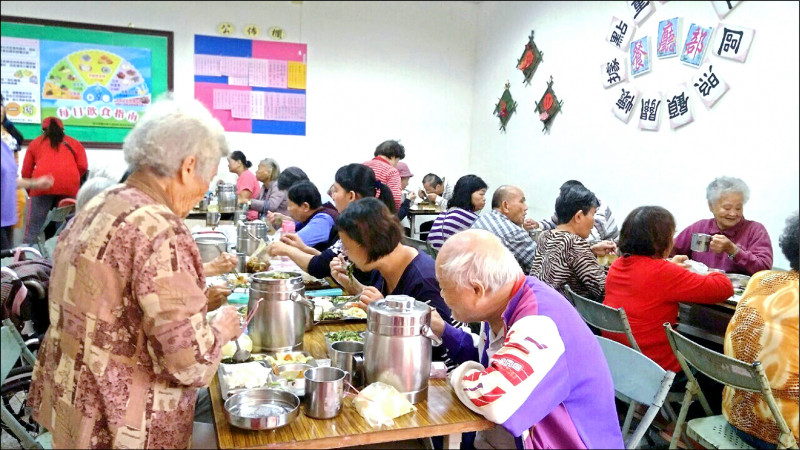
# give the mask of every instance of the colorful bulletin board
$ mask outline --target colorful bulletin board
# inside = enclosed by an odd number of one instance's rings
[[[204,104],[221,123],[227,131],[268,134],[299,135],[306,135],[306,44],[278,42],[195,35],[195,98]]]
[[[66,133],[90,147],[119,148],[128,132],[142,116],[147,106],[161,94],[172,89],[173,32],[3,16],[1,56],[2,66],[2,92],[9,118],[28,141],[40,135],[42,118],[52,116],[59,117],[65,125]]]

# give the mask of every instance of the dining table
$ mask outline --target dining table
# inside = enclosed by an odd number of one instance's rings
[[[219,380],[216,375],[209,387],[218,446],[223,449],[276,448],[336,448],[433,437],[444,436],[445,448],[458,448],[461,433],[489,429],[495,425],[462,405],[445,379],[433,379],[429,381],[428,398],[414,405],[416,410],[394,419],[392,426],[371,427],[353,405],[353,395],[344,396],[342,410],[335,418],[324,420],[313,419],[301,411],[295,420],[281,428],[257,431],[238,428],[231,425],[226,418]],[[365,331],[366,323],[360,322],[319,323],[306,333],[303,342],[303,350],[308,352],[319,361],[328,359],[324,333],[330,331]]]
[[[407,215],[410,228],[410,237],[416,239],[417,239],[420,233],[416,226],[416,218],[420,216],[438,216],[442,211],[441,207],[430,204],[421,203],[410,207]]]

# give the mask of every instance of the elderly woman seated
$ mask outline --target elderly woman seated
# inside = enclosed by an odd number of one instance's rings
[[[359,306],[367,310],[367,305],[388,295],[408,295],[435,308],[448,323],[460,326],[452,321],[449,309],[441,297],[440,288],[435,275],[434,261],[429,255],[409,246],[401,244],[402,228],[398,218],[379,200],[372,198],[365,198],[352,203],[342,213],[337,221],[344,252],[331,262],[331,275],[347,291],[352,294],[360,294]],[[347,267],[351,263],[364,272],[374,271],[366,286],[357,280],[349,278]],[[436,347],[433,353],[434,360],[443,360],[446,364],[451,362],[446,356],[444,349]]]
[[[751,275],[759,271],[770,269],[773,262],[773,257],[771,241],[766,228],[760,223],[743,218],[743,206],[749,198],[750,192],[748,187],[740,178],[721,176],[712,181],[707,187],[706,194],[709,209],[714,217],[697,221],[683,230],[675,239],[673,254],[687,255],[690,259],[703,263],[709,267],[732,273]],[[692,235],[696,233],[712,235],[708,251],[700,252],[691,250]]]
[[[181,103],[166,99],[155,102],[124,140],[123,155],[133,171],[125,183],[108,188],[85,206],[61,234],[56,248],[50,282],[50,304],[51,324],[43,340],[33,374],[29,400],[34,419],[52,432],[53,448],[187,448],[191,441],[197,388],[207,386],[217,371],[223,345],[240,334],[239,316],[233,306],[222,306],[212,320],[207,321],[208,302],[200,254],[183,219],[204,195],[221,159],[229,152],[222,127],[201,103],[193,100]]]
[[[779,241],[780,248],[790,264],[791,271],[774,270],[758,272],[751,278],[731,320],[728,325],[724,343],[724,354],[749,363],[759,361],[763,364],[778,407],[796,440],[800,440],[798,431],[799,403],[798,390],[798,328],[800,321],[798,314],[800,307],[798,300],[799,285],[798,274],[800,243],[800,219],[797,212],[789,218]],[[742,391],[726,387],[723,393],[722,412],[744,441],[757,448],[775,448],[779,441],[780,431],[762,396],[758,393]]]
[[[262,217],[270,212],[287,213],[287,201],[286,192],[278,187],[278,180],[281,174],[280,168],[277,162],[271,158],[266,158],[259,162],[255,175],[256,179],[262,183],[262,185],[256,194],[249,199],[249,210],[247,213],[247,220],[254,220]]]
[[[586,240],[594,226],[594,215],[599,202],[593,193],[581,185],[576,185],[563,192],[556,201],[555,207],[558,224],[555,229],[542,231],[536,239],[537,249],[532,264],[530,274],[550,285],[565,295],[564,285],[568,284],[575,293],[594,300],[602,301],[604,294],[606,274]]]
[[[675,256],[670,260],[664,259],[671,253],[675,228],[674,218],[670,212],[660,206],[643,206],[635,209],[626,217],[620,232],[620,249],[622,256],[613,262],[606,279],[604,304],[614,308],[624,308],[634,337],[642,352],[665,369],[680,373],[681,368],[669,344],[663,325],[666,321],[672,324],[677,322],[679,302],[706,303],[719,303],[733,295],[733,287],[730,280],[723,274],[716,272],[704,276],[686,269],[683,264],[688,258],[683,255]],[[622,334],[602,332],[605,336],[628,345],[627,338]]]
[[[488,186],[481,178],[475,175],[465,175],[457,181],[451,198],[448,204],[448,209],[436,217],[427,236],[427,242],[437,251],[449,237],[460,231],[470,228],[477,219],[480,211],[484,208],[486,201],[485,196]]]

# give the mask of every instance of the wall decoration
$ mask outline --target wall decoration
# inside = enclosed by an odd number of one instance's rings
[[[513,100],[510,90],[510,83],[506,82],[504,90],[494,110],[493,114],[500,119],[500,130],[504,132],[506,131],[506,126],[511,116],[515,111],[517,106],[517,102]]]
[[[563,102],[557,98],[552,86],[554,82],[551,75],[550,80],[547,84],[547,88],[540,101],[536,103],[536,109],[539,114],[540,119],[544,125],[543,132],[548,131],[554,117],[561,109]]]
[[[728,13],[740,3],[740,1],[710,1],[720,19],[724,18]]]
[[[633,109],[640,95],[640,93],[636,87],[628,83],[627,83],[620,88],[620,97],[612,107],[612,113],[620,120],[625,123],[628,123]]]
[[[656,44],[657,48],[657,57],[660,59],[673,57],[677,56],[677,50],[678,46],[677,37],[680,33],[680,19],[677,17],[659,22],[657,38]]]
[[[714,70],[713,66],[707,58],[701,70],[693,77],[692,82],[698,97],[704,104],[709,109],[728,91],[729,87],[727,83],[722,79],[718,75]]]
[[[635,41],[631,42],[630,47],[631,73],[633,77],[649,72],[651,68],[650,57],[650,40],[648,35]]]
[[[603,87],[607,88],[617,84],[628,80],[627,71],[627,57],[623,56],[615,57],[601,65],[601,74],[603,81]]]
[[[748,28],[719,23],[716,30],[715,37],[715,42],[712,48],[712,52],[718,56],[741,62],[745,62],[749,51],[750,46],[754,38],[755,30]]]
[[[653,13],[655,9],[653,3],[649,1],[635,1],[625,1],[636,25],[639,26]]]
[[[235,26],[230,22],[221,22],[220,24],[219,22],[217,29],[218,33],[224,36],[228,36],[233,34],[235,30]]]
[[[532,77],[542,59],[543,53],[539,50],[534,41],[534,31],[532,30],[529,37],[528,43],[526,44],[522,55],[517,62],[517,68],[523,72],[525,84],[529,85]]]
[[[712,28],[708,28],[702,27],[692,22],[687,35],[680,58],[680,61],[694,67],[699,67],[703,59],[711,38]]]
[[[667,92],[665,99],[671,128],[675,129],[693,121],[693,115],[689,103],[689,93],[684,82]]]
[[[636,27],[634,23],[624,20],[614,16],[610,24],[609,31],[606,37],[606,41],[616,48],[625,52],[631,39],[634,34]]]
[[[244,35],[250,38],[257,38],[260,33],[260,29],[257,25],[253,24],[249,24],[244,26],[243,33]]]
[[[306,44],[242,39],[195,35],[195,90],[195,98],[205,105],[220,122],[227,131],[268,134],[306,135]]]
[[[653,92],[642,95],[640,102],[641,108],[640,106],[639,128],[644,130],[657,131],[659,127],[659,119],[662,101],[661,92]]]

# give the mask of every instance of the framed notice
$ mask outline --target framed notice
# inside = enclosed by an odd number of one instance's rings
[[[6,16],[2,16],[1,48],[2,74],[2,94],[7,106],[8,117],[18,128],[28,142],[41,134],[41,123],[44,118],[53,116],[63,120],[67,134],[79,140],[87,147],[104,148],[119,148],[128,132],[140,120],[149,104],[160,95],[173,88],[173,32]]]

